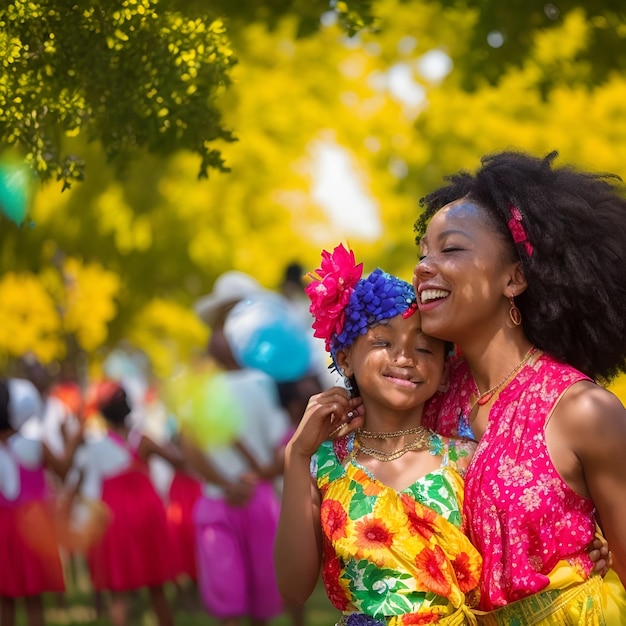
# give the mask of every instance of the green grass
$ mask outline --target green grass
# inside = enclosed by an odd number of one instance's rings
[[[84,625],[97,626],[110,626],[106,609],[106,596],[102,598],[104,605],[104,615],[97,616],[95,598],[82,574],[77,585],[71,586],[63,596],[48,595],[44,596],[46,626],[80,626]],[[219,623],[205,612],[194,589],[190,587],[185,588],[188,594],[184,609],[178,599],[175,585],[167,585],[166,592],[174,610],[175,626],[215,626]],[[305,626],[331,626],[337,622],[338,613],[327,599],[323,586],[320,581],[305,607]],[[150,608],[147,594],[143,590],[132,595],[129,605],[129,626],[156,626],[156,620]],[[290,615],[287,611],[270,622],[270,626],[289,626],[293,623]],[[18,604],[17,626],[27,626],[21,605]]]

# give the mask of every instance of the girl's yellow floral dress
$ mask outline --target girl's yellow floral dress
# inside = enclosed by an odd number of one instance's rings
[[[345,626],[408,626],[412,624],[475,624],[475,619],[468,607],[475,602],[474,592],[480,579],[481,557],[462,531],[463,480],[456,467],[456,459],[468,454],[470,443],[447,439],[433,433],[431,437],[431,454],[441,455],[442,462],[440,467],[399,492],[381,483],[354,459],[355,439],[353,433],[337,441],[322,443],[312,461],[312,469],[322,496],[321,521],[323,536],[322,576],[328,597],[334,606],[343,613],[339,623]]]

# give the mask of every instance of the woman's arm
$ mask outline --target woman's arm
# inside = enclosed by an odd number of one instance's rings
[[[162,446],[149,437],[142,435],[137,451],[137,452],[141,459],[147,460],[152,456],[156,455],[162,458],[169,463],[176,469],[183,469],[184,465],[184,461],[177,447],[173,446]]]
[[[596,507],[600,524],[606,538],[613,557],[613,567],[626,586],[626,534],[624,530],[626,523],[626,464],[623,457],[626,452],[626,409],[614,394],[590,382],[582,382],[573,386],[565,395],[555,410],[546,432],[550,453],[559,472],[572,488],[579,493],[592,499]],[[559,446],[556,442],[558,437],[566,443]],[[570,458],[562,451],[565,445]]]
[[[187,437],[181,435],[180,442],[181,450],[185,460],[188,465],[200,478],[206,482],[220,487],[227,501],[234,506],[241,506],[247,503],[252,495],[253,487],[250,483],[243,481],[231,482],[221,473],[199,447]]]

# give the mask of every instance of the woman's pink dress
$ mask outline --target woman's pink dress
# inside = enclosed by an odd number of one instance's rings
[[[0,453],[4,458],[0,465],[4,470],[0,480],[0,596],[15,598],[36,595],[46,592],[63,592],[65,587],[54,522],[54,503],[47,488],[43,459],[43,449],[40,442],[28,440],[16,434],[0,445]]]
[[[489,611],[546,589],[550,582],[549,575],[558,562],[566,561],[586,578],[593,568],[587,553],[587,544],[593,539],[595,530],[594,505],[592,501],[575,493],[558,474],[550,458],[545,438],[545,427],[554,408],[565,391],[576,382],[588,379],[584,374],[539,352],[499,394],[490,411],[488,425],[466,474],[465,507],[470,538],[483,556],[480,609]],[[466,363],[462,360],[453,367],[450,387],[443,398],[437,398],[425,411],[424,421],[431,427],[449,436],[467,427],[467,413],[476,388]]]
[[[158,586],[174,578],[174,572],[170,554],[168,530],[165,507],[149,476],[147,463],[139,458],[135,449],[115,433],[109,433],[107,438],[128,451],[131,457],[130,463],[112,475],[103,477],[101,499],[110,511],[110,522],[101,540],[88,550],[87,558],[93,586],[97,590],[125,591],[148,586]]]

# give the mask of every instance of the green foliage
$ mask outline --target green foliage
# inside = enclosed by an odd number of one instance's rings
[[[466,53],[456,60],[463,75],[463,87],[470,90],[478,89],[484,80],[494,85],[511,68],[521,68],[533,50],[536,34],[561,28],[571,12],[582,10],[585,14],[588,27],[585,45],[578,50],[576,60],[588,66],[588,71],[583,72],[577,80],[589,86],[601,84],[615,72],[624,72],[626,68],[626,6],[622,0],[561,0],[553,2],[541,0],[435,0],[441,8],[442,19],[450,9],[462,10],[473,14],[475,22],[470,34]],[[559,74],[551,77],[558,82]]]
[[[67,187],[84,176],[84,158],[66,150],[67,138],[79,135],[89,141],[99,140],[108,158],[120,174],[126,169],[129,161],[144,149],[163,156],[185,148],[200,156],[199,175],[206,176],[209,168],[225,169],[221,154],[211,146],[216,139],[232,141],[232,133],[223,126],[217,102],[220,93],[228,82],[228,73],[235,60],[223,23],[218,19],[206,22],[200,18],[191,19],[177,12],[159,10],[158,0],[103,0],[86,5],[58,0],[16,0],[0,9],[0,143],[21,148],[43,181],[55,177]]]
[[[61,156],[81,155],[89,170],[83,183],[62,194],[63,183],[42,185],[28,217],[35,223],[20,228],[0,216],[0,287],[6,306],[0,352],[17,353],[26,345],[44,359],[60,358],[67,334],[95,361],[124,337],[147,352],[160,375],[206,339],[191,306],[223,271],[234,268],[253,274],[266,288],[278,287],[286,264],[298,260],[307,271],[318,266],[320,250],[347,241],[370,272],[377,265],[409,279],[417,256],[411,227],[419,213],[419,198],[442,182],[444,176],[461,168],[475,169],[482,154],[511,147],[541,155],[558,148],[564,160],[591,169],[625,174],[626,148],[625,78],[617,72],[597,85],[590,47],[595,26],[582,8],[562,13],[554,27],[532,29],[523,56],[501,67],[492,84],[489,64],[470,74],[466,62],[474,53],[478,11],[428,0],[383,0],[334,3],[335,15],[353,18],[359,35],[348,38],[346,24],[318,18],[329,8],[326,1],[282,0],[267,2],[216,0],[164,0],[146,5],[164,33],[160,39],[139,18],[139,4],[129,4],[129,40],[99,35],[91,42],[87,34],[112,21],[115,10],[96,3],[89,10],[93,16],[109,15],[81,27],[82,14],[58,0],[48,0],[43,25],[57,19],[49,82],[43,61],[24,56],[22,44],[9,48],[18,24],[42,38],[45,30],[32,11],[45,3],[14,3],[0,10],[3,23],[11,22],[12,36],[0,28],[0,48],[7,63],[0,70],[0,139],[28,147],[22,137],[41,142],[31,154],[37,168],[56,159],[57,166],[41,173],[68,182]],[[364,194],[374,205],[383,229],[377,238],[360,237],[338,225],[316,198],[316,155],[320,144],[336,146],[346,155]],[[186,85],[173,62],[178,57],[190,67],[191,51],[166,47],[204,14],[207,26],[223,15],[233,45],[229,47],[222,25],[212,36],[238,53],[204,58],[198,70],[205,82],[160,121],[155,97],[169,98]],[[231,169],[229,173],[214,171],[210,179],[198,179],[198,151],[194,139],[212,136],[208,144]],[[423,57],[433,51],[444,51],[452,61],[450,74],[436,79],[423,72]],[[399,68],[424,97],[408,103],[393,87],[391,76]],[[7,322],[10,315],[29,319],[28,328]],[[175,128],[178,119],[190,120],[189,134]],[[31,103],[1,104],[19,93]],[[214,129],[235,128],[239,141]],[[148,97],[143,81],[154,81],[155,95]],[[207,32],[192,31],[190,39],[197,44]],[[315,27],[305,34],[309,8]],[[78,290],[67,286],[72,268]],[[69,63],[71,51],[81,57],[75,67]],[[20,299],[20,290],[28,285],[30,297]],[[132,66],[135,58],[146,60],[139,70]],[[31,16],[19,18],[18,5]],[[341,197],[342,182],[331,192]],[[178,29],[167,27],[178,16]],[[37,102],[36,116],[27,116]]]

